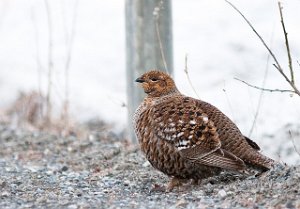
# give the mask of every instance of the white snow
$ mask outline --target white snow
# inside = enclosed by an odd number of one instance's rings
[[[274,61],[268,58],[268,53],[253,32],[240,16],[224,0],[207,1],[173,0],[174,66],[175,80],[179,89],[185,94],[196,97],[184,74],[185,54],[188,53],[188,67],[190,76],[194,86],[202,100],[212,103],[233,120],[245,135],[249,135],[261,92],[233,79],[236,77],[255,85],[262,86],[264,75],[267,70],[266,88],[290,89],[286,82],[272,65]],[[91,0],[78,2],[77,20],[70,69],[70,95],[72,115],[81,121],[93,117],[99,117],[116,124],[119,129],[126,126],[127,109],[121,106],[126,100],[125,57],[125,16],[124,1],[118,0],[102,1]],[[0,108],[6,107],[16,98],[18,91],[38,89],[38,70],[41,65],[41,87],[44,93],[47,87],[48,29],[44,1],[32,0],[1,0],[0,8]],[[300,112],[300,96],[283,93],[268,93],[263,94],[258,116],[251,138],[259,144],[266,155],[278,159],[278,151],[283,143],[292,146],[283,132],[290,128],[286,124],[299,124]],[[244,13],[269,45],[288,74],[288,65],[277,2],[272,0],[263,0],[243,1],[231,0]],[[51,6],[53,26],[53,53],[54,57],[53,98],[59,109],[64,97],[64,67],[66,60],[66,39],[70,33],[75,1],[67,0],[51,0]],[[284,16],[294,62],[296,85],[300,86],[300,67],[296,61],[300,56],[300,29],[299,25],[300,15],[300,0],[282,1]],[[288,159],[288,163],[295,163],[298,155],[293,152]],[[295,144],[300,150],[300,139],[295,136]],[[285,160],[285,155],[281,154],[281,159]]]

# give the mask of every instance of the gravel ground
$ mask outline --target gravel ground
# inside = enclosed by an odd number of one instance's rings
[[[10,129],[4,126],[0,126],[0,208],[89,208],[300,208],[300,167],[278,165],[273,169],[259,177],[246,177],[225,173],[220,176],[205,180],[199,185],[187,185],[168,193],[159,190],[160,186],[165,184],[169,181],[166,176],[155,170],[148,164],[138,148],[130,146],[119,136],[108,130],[93,132],[85,139],[79,139],[72,137],[65,138],[38,132],[32,132]]]

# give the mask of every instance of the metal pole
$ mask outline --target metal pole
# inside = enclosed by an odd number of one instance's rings
[[[157,69],[165,71],[172,75],[173,71],[173,66],[172,31],[172,15],[171,0],[126,0],[126,57],[127,85],[128,125],[129,123],[128,131],[130,139],[134,142],[137,142],[132,127],[132,117],[135,110],[145,96],[143,92],[134,82],[136,78],[145,72],[151,69]]]

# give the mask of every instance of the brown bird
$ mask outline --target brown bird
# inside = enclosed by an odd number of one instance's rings
[[[147,95],[135,112],[133,121],[136,135],[139,141],[142,150],[153,167],[172,177],[172,179],[167,187],[169,191],[189,179],[191,179],[197,182],[202,179],[219,174],[223,170],[231,170],[239,172],[244,172],[250,168],[256,168],[264,171],[270,169],[274,162],[273,160],[259,153],[260,148],[256,143],[243,135],[235,124],[224,114],[218,109],[209,103],[186,96],[179,92],[172,78],[164,72],[154,70],[146,73],[134,81],[141,83],[144,91]]]

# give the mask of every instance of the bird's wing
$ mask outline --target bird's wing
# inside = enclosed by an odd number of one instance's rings
[[[151,126],[159,140],[165,141],[173,145],[182,156],[188,160],[197,163],[229,169],[238,170],[242,170],[245,166],[244,162],[231,153],[221,149],[221,144],[217,130],[212,121],[208,117],[196,104],[194,99],[187,97],[180,98],[173,98],[172,100],[168,100],[153,106],[150,112],[152,119]]]
[[[239,142],[244,144],[242,146],[249,146],[258,151],[260,148],[256,143],[247,137],[242,135],[242,134],[236,125],[232,122],[230,118],[229,118],[217,108],[214,106],[206,102],[198,100],[195,100],[197,104],[198,107],[208,114],[208,116],[214,123],[214,124],[217,128],[219,133],[223,133],[220,137],[223,146],[224,145],[229,144],[233,138],[238,138]],[[238,147],[229,147],[233,149],[229,150],[232,152]]]
[[[219,148],[214,151],[206,155],[203,155],[199,157],[195,154],[194,157],[189,157],[191,150],[182,150],[181,153],[188,159],[192,161],[193,162],[203,164],[205,165],[218,167],[231,170],[243,171],[245,168],[245,164],[242,160],[231,153],[227,151],[220,148]],[[196,147],[191,149],[203,150],[204,149],[200,146]]]

